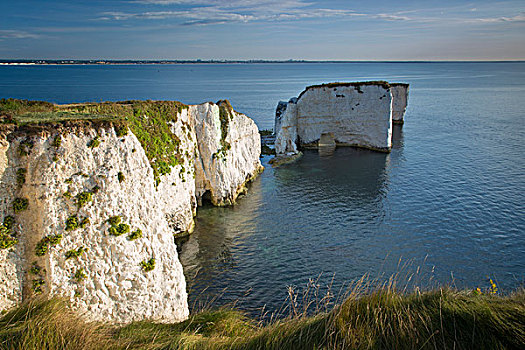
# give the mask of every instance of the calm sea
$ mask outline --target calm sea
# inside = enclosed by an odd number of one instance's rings
[[[525,140],[525,63],[388,63],[181,65],[159,66],[44,66],[0,67],[0,96],[47,100],[59,103],[138,99],[168,99],[192,104],[228,98],[235,108],[253,118],[261,129],[272,128],[276,102],[298,95],[307,85],[333,81],[382,80],[411,83],[405,126],[395,129],[394,148],[390,155],[354,149],[338,149],[332,156],[322,156],[311,150],[298,163],[275,169],[270,167],[254,182],[248,194],[233,208],[199,207],[195,234],[179,243],[180,255],[187,276],[191,303],[214,299],[216,305],[237,299],[239,306],[254,313],[264,306],[271,311],[278,309],[286,299],[288,285],[302,291],[310,278],[317,279],[322,289],[330,283],[335,294],[346,283],[367,273],[383,278],[403,269],[400,265],[409,263],[409,270],[420,273],[413,279],[420,285],[454,284],[458,287],[487,287],[489,277],[495,280],[504,292],[523,284],[525,277],[525,159],[523,147]]]

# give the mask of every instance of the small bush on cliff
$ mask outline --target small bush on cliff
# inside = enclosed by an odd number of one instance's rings
[[[120,236],[122,235],[130,232],[130,227],[128,224],[122,223],[115,226],[113,226],[109,229],[109,233],[114,236]]]
[[[121,217],[119,216],[113,216],[108,219],[108,223],[112,226],[114,226],[118,225],[121,221]]]
[[[92,193],[90,192],[85,191],[80,193],[76,196],[77,202],[77,206],[80,208],[86,204],[87,203],[92,201]]]
[[[38,294],[42,293],[43,289],[42,287],[44,286],[45,282],[43,279],[36,279],[32,281],[32,290],[34,294]]]
[[[83,253],[87,251],[87,248],[83,247],[79,247],[76,249],[68,250],[65,255],[66,260],[73,259],[71,258],[76,258],[80,257]]]
[[[65,230],[67,231],[71,231],[77,229],[79,226],[79,220],[78,216],[74,215],[71,216],[67,218],[65,224],[66,225]]]
[[[143,271],[147,272],[152,271],[155,267],[156,261],[155,263],[155,258],[152,258],[147,261],[145,261],[145,260],[140,263],[141,268],[142,266]]]
[[[14,233],[15,218],[12,216],[5,216],[3,222],[2,226],[9,232],[7,233]]]
[[[98,135],[90,141],[87,146],[92,149],[97,147],[99,146],[101,142],[99,137]]]
[[[57,245],[60,243],[63,237],[60,233],[55,235],[49,235],[44,237],[36,244],[35,251],[35,255],[38,256],[44,256],[48,251],[50,247]]]
[[[87,217],[83,217],[80,222],[79,225],[80,228],[84,228],[88,226],[90,223],[90,219]]]
[[[108,229],[108,233],[113,236],[120,236],[122,235],[130,232],[130,228],[129,224],[121,223],[121,217],[119,216],[113,216],[108,219],[108,223],[112,226]]]
[[[114,127],[116,134],[117,137],[122,137],[128,135],[128,127],[125,125],[118,125]]]
[[[87,278],[87,276],[83,268],[81,268],[77,270],[74,275],[73,278],[78,284]]]
[[[62,138],[60,134],[56,136],[55,137],[51,143],[52,146],[56,148],[58,148],[60,147],[62,142]]]
[[[25,156],[29,155],[33,147],[33,143],[30,139],[26,139],[26,140],[21,141],[19,145],[18,152],[20,156]]]
[[[142,237],[143,235],[142,231],[139,229],[138,229],[134,231],[128,236],[128,240],[132,241]]]
[[[29,205],[29,200],[26,198],[16,198],[14,201],[12,206],[15,213],[19,213],[27,209]]]
[[[10,232],[9,231],[4,225],[0,225],[0,249],[6,249],[10,248],[18,243],[17,239],[11,236]]]
[[[34,275],[38,275],[42,272],[42,268],[35,262],[33,262],[33,263],[30,269],[29,268],[29,273]]]
[[[17,183],[19,187],[20,187],[25,184],[26,179],[26,175],[27,171],[25,168],[20,168],[17,170],[16,177]]]

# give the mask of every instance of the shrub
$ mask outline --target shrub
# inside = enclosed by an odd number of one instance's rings
[[[44,237],[36,244],[35,251],[35,255],[38,256],[43,256],[48,252],[49,248],[49,247],[57,245],[60,243],[63,236],[61,234],[57,234],[55,235],[49,235]]]
[[[152,271],[155,267],[155,258],[152,258],[147,261],[145,261],[145,260],[140,263],[141,268],[142,266],[143,271],[147,272]]]
[[[79,220],[77,216],[76,215],[72,215],[65,221],[66,226],[65,230],[67,231],[71,231],[77,229],[79,226]]]
[[[88,226],[90,223],[90,219],[87,217],[83,217],[79,224],[80,229],[81,228],[84,228]]]
[[[90,192],[85,191],[80,193],[76,196],[77,202],[77,206],[80,208],[87,203],[92,201],[92,193]]]
[[[17,240],[9,234],[9,230],[4,226],[6,225],[1,225],[0,228],[0,249],[6,249],[10,248],[19,242]]]
[[[35,275],[39,275],[42,270],[42,268],[38,266],[36,262],[35,261],[29,271],[31,274]]]
[[[27,170],[24,168],[20,168],[17,170],[16,177],[17,183],[20,187],[24,184],[26,180],[26,176]]]
[[[80,282],[86,279],[87,277],[87,275],[85,273],[83,268],[80,268],[80,269],[76,271],[73,277],[73,278],[76,282]]]
[[[113,216],[108,219],[108,223],[112,226],[114,226],[118,225],[121,221],[121,217],[119,216]]]
[[[73,258],[77,258],[81,256],[86,250],[87,252],[87,248],[82,247],[78,247],[80,248],[69,250],[65,253],[66,260]]]
[[[13,216],[5,216],[3,221],[3,225],[7,230],[10,234],[11,233],[15,230],[14,229],[15,220]]]
[[[44,286],[45,282],[43,279],[37,279],[32,281],[32,289],[35,294],[39,294],[42,293],[43,289],[41,288]]]
[[[139,229],[138,229],[134,231],[128,236],[128,240],[130,240],[131,241],[142,237],[143,235],[142,231]]]
[[[118,172],[118,175],[117,173],[119,183],[123,183],[121,182],[125,181],[125,177],[123,173],[122,172]]]
[[[63,193],[63,197],[68,199],[72,198],[72,194],[68,191],[70,190],[67,191]]]
[[[111,233],[115,236],[119,236],[124,234],[130,232],[130,226],[124,223],[122,223],[118,225],[112,227],[116,229],[109,232]]]
[[[56,135],[51,144],[54,147],[59,148],[61,145],[62,140],[61,135]]]
[[[119,125],[114,127],[116,134],[117,137],[122,137],[128,135],[128,127],[125,125]]]
[[[101,142],[99,136],[97,135],[88,143],[88,147],[92,149],[97,147],[99,146]]]
[[[120,236],[126,233],[130,233],[130,228],[129,224],[121,223],[121,217],[119,216],[112,216],[107,220],[108,222],[111,226],[108,230],[108,234],[115,236]]]
[[[27,209],[29,204],[29,200],[26,198],[16,198],[13,203],[13,209],[15,213],[18,213]]]

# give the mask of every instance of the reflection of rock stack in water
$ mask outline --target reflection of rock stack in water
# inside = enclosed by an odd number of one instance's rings
[[[288,103],[279,102],[276,112],[275,125],[275,132],[276,136],[275,147],[277,154],[297,153],[299,148],[324,148],[333,143],[328,139],[331,137],[336,146],[355,146],[385,152],[390,152],[392,145],[392,123],[403,123],[403,118],[407,103],[408,91],[408,84],[395,83],[391,84],[384,81],[371,81],[373,82],[333,83],[307,87],[297,98],[292,98]]]
[[[324,156],[332,155],[335,150],[336,146],[336,144],[333,133],[322,133],[319,141],[318,144],[319,155]]]

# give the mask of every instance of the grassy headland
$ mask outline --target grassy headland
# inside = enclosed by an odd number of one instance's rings
[[[0,124],[15,125],[21,128],[28,127],[32,128],[45,127],[52,127],[64,129],[73,124],[92,123],[88,125],[100,125],[108,127],[114,127],[118,136],[126,136],[128,127],[141,143],[152,166],[157,182],[160,176],[170,173],[172,167],[182,163],[183,153],[180,148],[181,142],[180,138],[170,130],[170,124],[176,122],[180,113],[189,106],[176,101],[134,101],[89,103],[58,105],[42,101],[33,101],[13,99],[0,99]]]
[[[86,323],[71,311],[64,302],[57,300],[46,301],[38,300],[26,303],[4,315],[0,320],[0,348],[5,349],[522,349],[525,342],[525,291],[521,290],[505,296],[446,288],[425,292],[402,293],[390,288],[380,288],[364,294],[353,293],[342,303],[330,311],[309,315],[302,313],[265,324],[249,318],[241,312],[231,308],[223,308],[202,311],[192,315],[187,321],[176,324],[158,324],[151,322],[137,322],[124,326],[114,326],[95,323]]]

